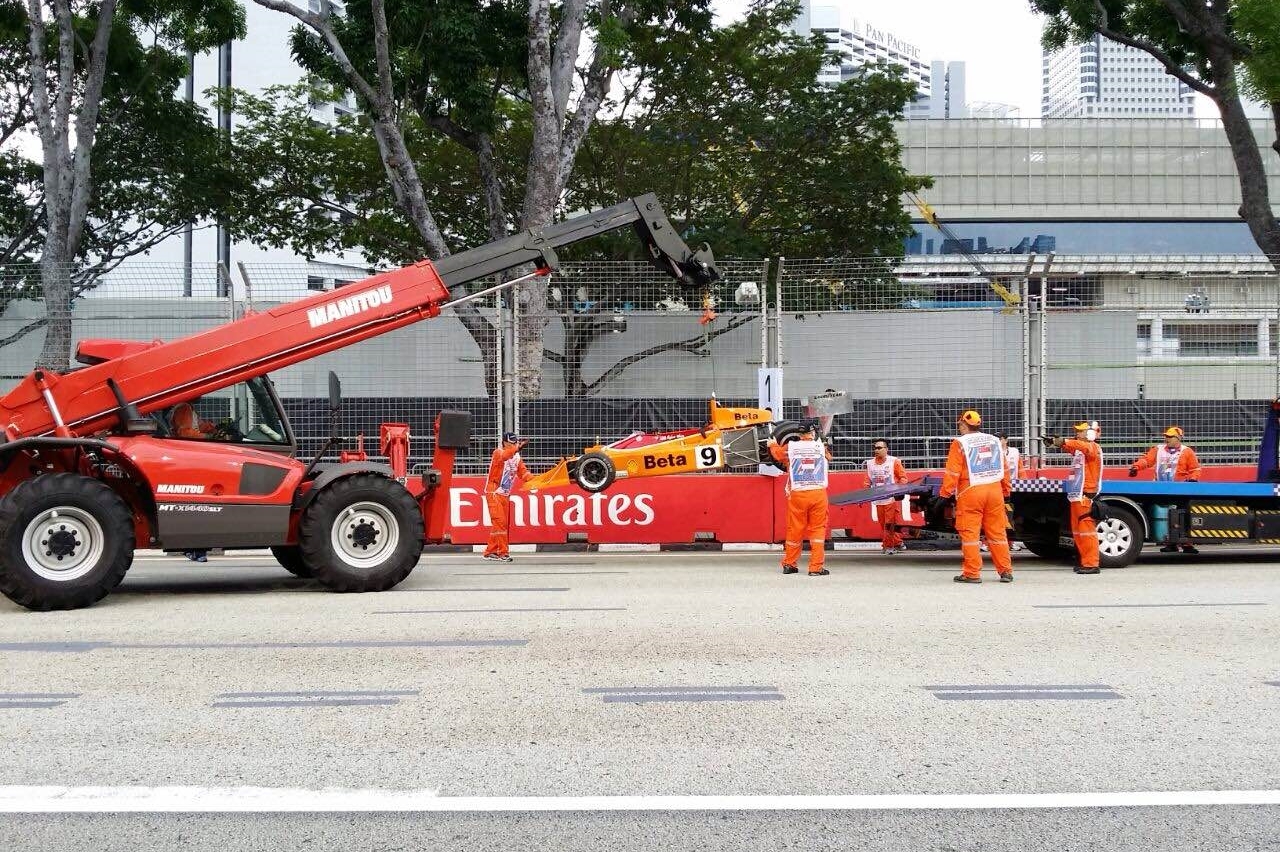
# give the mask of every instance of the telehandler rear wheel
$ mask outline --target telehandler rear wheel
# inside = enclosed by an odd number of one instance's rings
[[[110,488],[98,480],[71,473],[51,473],[22,482],[0,500],[0,592],[23,607],[40,611],[71,609],[91,606],[119,585],[132,562],[135,541],[132,515],[123,500]]]
[[[420,558],[425,542],[425,529],[419,505],[405,487],[396,481],[377,474],[361,473],[338,480],[324,489],[305,510],[299,529],[299,547],[303,562],[310,568],[315,579],[331,590],[346,592],[382,591],[395,586],[410,574]]]
[[[292,574],[300,578],[308,579],[313,577],[313,573],[304,560],[300,548],[296,545],[271,546],[271,552],[278,563]]]

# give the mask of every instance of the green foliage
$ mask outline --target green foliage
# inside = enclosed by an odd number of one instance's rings
[[[237,91],[230,94],[230,103],[239,118],[234,151],[237,174],[230,218],[234,236],[309,255],[358,249],[370,263],[408,263],[424,256],[422,244],[386,185],[386,174],[368,121],[359,116],[341,116],[336,128],[314,121],[311,104],[333,98],[333,90],[300,86],[271,88],[259,96]],[[484,243],[488,238],[475,160],[468,151],[433,132],[414,115],[403,122],[405,140],[447,241],[459,247]],[[527,137],[527,124],[518,108],[502,113],[508,134],[517,141],[522,130]]]
[[[232,0],[125,0],[119,7],[112,31],[92,163],[93,193],[78,261],[109,262],[142,250],[183,223],[215,215],[225,207],[231,177],[224,143],[202,107],[180,100],[178,90],[187,72],[186,49],[199,51],[244,34],[244,10]],[[0,159],[0,260],[31,260],[40,253],[43,229],[43,173],[40,165],[10,147]],[[30,93],[31,83],[27,59],[27,20],[25,8],[16,0],[0,0],[0,135],[6,129],[38,136],[31,104],[17,93]],[[74,22],[79,41],[92,42],[98,6],[85,6]],[[57,27],[47,21],[51,59],[57,48]],[[78,49],[79,71],[83,72],[84,52]]]
[[[386,11],[396,101],[410,106],[424,122],[435,116],[447,116],[473,133],[494,131],[499,125],[505,91],[524,89],[527,61],[525,4],[508,0],[388,0]],[[357,69],[367,80],[377,79],[371,3],[349,3],[344,17],[331,19],[331,25]],[[299,26],[293,31],[292,46],[295,59],[319,79],[336,87],[345,87],[345,81],[322,40],[310,29]]]
[[[1270,103],[1280,102],[1280,4],[1273,0],[1234,0],[1233,11],[1235,28],[1237,33],[1251,49],[1252,55],[1244,61],[1244,86],[1246,93],[1255,98]]]
[[[834,88],[816,83],[825,48],[821,42],[801,39],[782,29],[792,12],[789,7],[760,7],[742,21],[722,28],[686,33],[678,51],[640,55],[642,79],[622,116],[599,123],[578,159],[578,178],[570,186],[569,207],[584,208],[647,191],[657,191],[670,216],[682,223],[688,240],[707,241],[724,257],[900,255],[910,226],[900,202],[901,194],[928,184],[903,170],[893,122],[913,94],[913,86],[892,68],[877,69]],[[633,251],[628,244],[618,243],[612,252]]]

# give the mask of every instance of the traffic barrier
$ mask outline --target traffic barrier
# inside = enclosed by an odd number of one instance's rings
[[[751,474],[705,473],[618,481],[605,493],[589,494],[573,487],[513,494],[511,542],[541,546],[648,545],[715,549],[724,544],[776,544],[784,540],[786,514],[783,478]],[[489,519],[484,499],[484,477],[455,477],[449,507],[449,532],[453,545],[475,545],[487,542]],[[830,527],[833,537],[859,541],[879,541],[879,525],[871,519],[869,506],[831,506]],[[1255,469],[1244,466],[1204,467],[1203,481],[1241,482],[1254,480]],[[836,472],[831,475],[829,492],[835,494],[869,487],[863,472]],[[1065,468],[1044,468],[1037,475],[1049,478],[1064,478],[1070,471]],[[1127,478],[1127,467],[1106,467],[1105,479]],[[937,471],[910,471],[914,479]]]

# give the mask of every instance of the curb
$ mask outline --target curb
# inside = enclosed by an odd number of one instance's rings
[[[643,553],[674,552],[782,552],[782,543],[751,542],[625,543],[602,543],[573,542],[567,543],[510,544],[511,553]],[[878,552],[882,547],[877,541],[851,541],[840,540],[826,542],[826,552]],[[485,545],[443,545],[429,545],[424,549],[424,553],[483,553]],[[911,550],[936,550],[932,542],[912,542]],[[810,549],[806,541],[802,549],[806,551]]]

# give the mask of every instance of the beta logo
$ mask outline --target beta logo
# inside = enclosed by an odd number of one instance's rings
[[[159,484],[157,487],[157,494],[182,494],[199,495],[205,493],[205,486],[194,484]]]
[[[317,328],[344,318],[360,314],[392,302],[393,298],[391,285],[384,285],[307,310],[307,316],[311,328]]]
[[[670,453],[665,456],[649,455],[645,455],[643,459],[645,469],[648,470],[664,468],[688,467],[689,463],[687,456]]]

